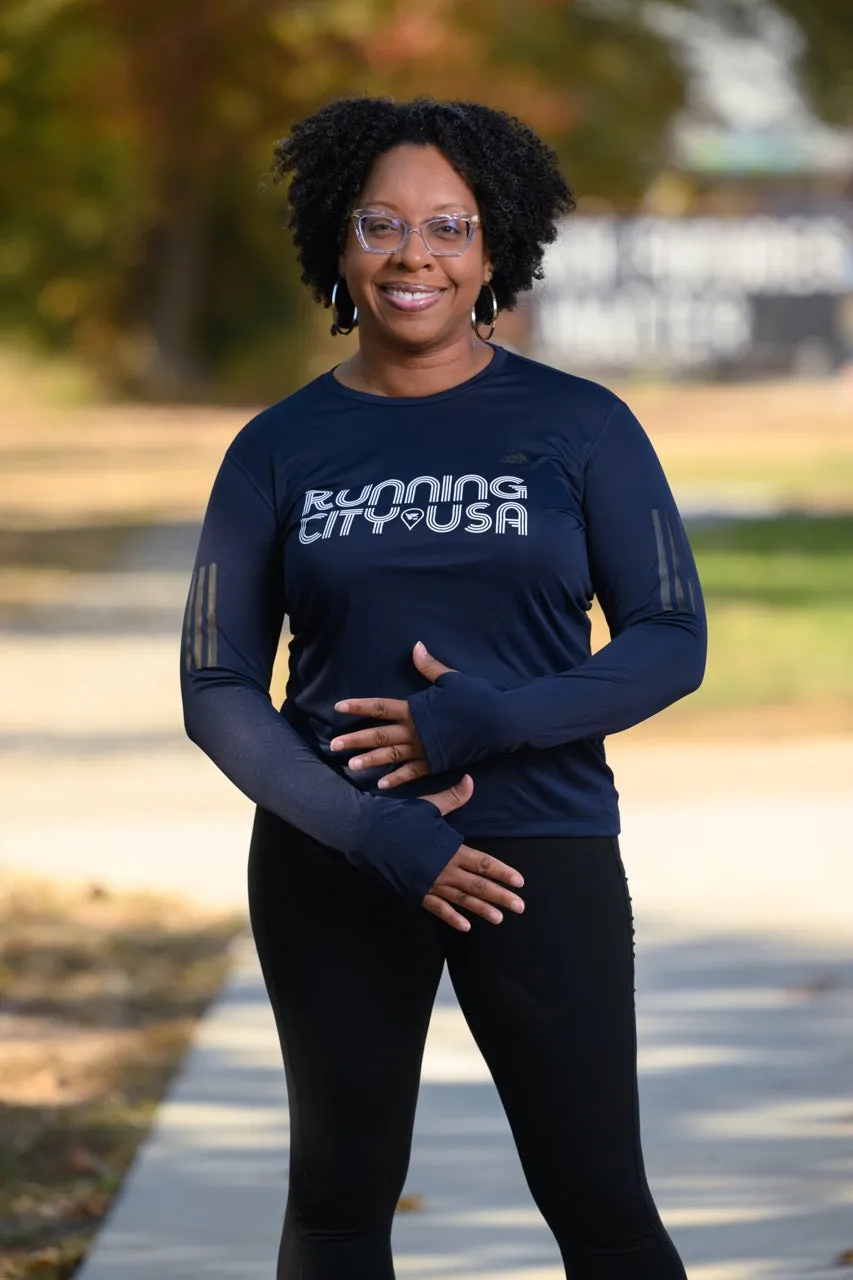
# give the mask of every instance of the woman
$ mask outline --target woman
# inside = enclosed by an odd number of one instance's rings
[[[617,798],[602,741],[698,687],[705,662],[705,618],[693,560],[673,499],[651,445],[627,407],[607,389],[488,344],[495,316],[540,276],[543,250],[573,200],[549,149],[519,121],[476,104],[360,99],[333,102],[297,125],[276,150],[278,175],[290,178],[291,225],[307,285],[334,313],[333,333],[358,328],[359,348],[349,359],[249,422],[229,448],[211,494],[185,616],[182,675],[187,732],[258,806],[249,858],[251,922],[283,1048],[292,1121],[291,1173],[278,1280],[390,1280],[392,1216],[406,1175],[424,1039],[445,960],[465,1016],[495,1078],[530,1186],[574,1280],[673,1280],[686,1274],[656,1212],[643,1171],[638,1122],[631,907],[619,854]],[[286,702],[279,713],[268,698],[271,670],[285,612],[293,634]],[[588,610],[597,595],[614,638],[590,657]]]

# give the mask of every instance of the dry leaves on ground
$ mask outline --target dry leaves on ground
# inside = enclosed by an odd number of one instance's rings
[[[0,874],[0,1280],[66,1280],[74,1274],[146,1132],[158,1102],[187,1047],[195,1025],[225,977],[230,944],[245,922],[240,917],[204,911],[178,900],[109,892],[99,887],[69,889]]]

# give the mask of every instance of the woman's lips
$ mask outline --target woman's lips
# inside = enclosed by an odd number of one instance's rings
[[[425,310],[439,299],[444,291],[440,289],[414,289],[403,286],[380,286],[379,291],[384,299],[395,309],[408,312]]]

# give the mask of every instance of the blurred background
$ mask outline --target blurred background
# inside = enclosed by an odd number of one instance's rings
[[[0,1277],[71,1275],[199,1015],[221,980],[227,947],[244,918],[243,870],[250,806],[183,737],[176,681],[180,622],[203,504],[225,446],[250,416],[348,355],[354,339],[329,338],[329,315],[307,297],[285,229],[285,194],[269,178],[273,144],[295,120],[340,93],[471,98],[516,113],[555,146],[579,203],[547,257],[547,280],[499,323],[495,338],[539,359],[604,381],[628,399],[656,444],[687,521],[709,603],[712,652],[701,692],[611,743],[630,841],[637,841],[635,901],[641,914],[676,925],[832,946],[784,980],[812,996],[849,987],[853,737],[853,10],[845,0],[171,0],[1,0],[0,7],[0,659],[2,675],[0,906],[0,1126],[8,1140],[0,1218]],[[171,894],[167,902],[127,897],[128,890]],[[730,837],[737,825],[751,832],[749,852]],[[695,857],[685,872],[685,822]]]

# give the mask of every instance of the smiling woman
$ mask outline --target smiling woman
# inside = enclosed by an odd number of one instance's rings
[[[400,145],[376,159],[360,195],[365,208],[353,215],[338,268],[358,312],[362,353],[351,360],[337,376],[348,385],[368,390],[381,389],[374,361],[371,369],[371,345],[403,344],[414,351],[441,348],[458,341],[461,353],[472,346],[469,319],[484,288],[489,288],[493,272],[489,252],[479,231],[480,218],[472,189],[435,146]],[[483,348],[475,370],[491,357],[487,348]],[[367,343],[367,363],[362,352]]]
[[[655,1209],[639,1155],[631,908],[618,847],[619,807],[603,739],[643,720],[698,687],[705,667],[705,622],[701,591],[680,516],[651,444],[628,407],[606,388],[526,360],[488,341],[495,318],[540,276],[544,250],[572,199],[550,149],[518,120],[474,103],[336,101],[297,125],[276,151],[279,176],[290,179],[291,226],[307,285],[334,312],[333,332],[359,331],[356,354],[251,421],[228,448],[210,498],[187,603],[181,656],[187,732],[258,806],[248,865],[252,925],[281,1041],[292,1118],[291,1179],[278,1268],[278,1280],[392,1280],[391,1222],[406,1172],[424,1040],[441,970],[446,960],[465,1015],[496,1079],[534,1197],[556,1238],[573,1280],[684,1280],[684,1269]],[[292,629],[287,697],[278,711],[268,695],[284,614]],[[613,639],[592,655],[589,612],[594,594],[602,605]]]
[[[318,300],[334,308],[333,334],[360,327],[360,351],[337,372],[341,382],[380,394],[428,394],[454,385],[480,368],[486,355],[471,336],[470,316],[490,335],[499,310],[510,308],[541,274],[544,248],[555,239],[555,220],[575,205],[552,151],[520,121],[474,103],[437,104],[425,98],[401,105],[382,99],[335,101],[299,123],[276,148],[277,180],[290,180],[291,226],[307,283]],[[429,373],[432,359],[417,359],[403,390],[384,359],[372,360],[371,345],[402,342],[423,357],[441,348],[440,369]]]

